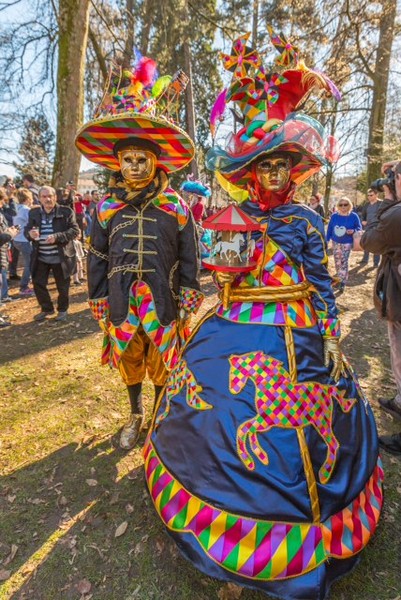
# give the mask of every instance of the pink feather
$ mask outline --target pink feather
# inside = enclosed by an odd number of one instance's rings
[[[210,125],[213,136],[216,129],[216,125],[217,121],[221,118],[224,113],[226,106],[226,101],[227,89],[224,89],[218,96],[212,108],[210,115]]]
[[[157,66],[155,61],[151,59],[146,57],[142,57],[139,62],[135,70],[134,76],[135,80],[141,82],[143,85],[145,87],[151,84],[154,78]]]

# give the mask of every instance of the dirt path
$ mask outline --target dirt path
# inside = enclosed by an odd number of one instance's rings
[[[0,417],[1,429],[0,452],[0,599],[66,600],[73,599],[120,600],[139,599],[188,600],[235,599],[240,592],[200,574],[180,557],[155,516],[144,488],[140,448],[126,455],[115,447],[115,434],[126,418],[128,408],[123,386],[117,374],[99,366],[101,335],[87,308],[85,290],[77,287],[73,290],[69,321],[58,324],[51,320],[41,324],[31,321],[38,308],[35,299],[25,299],[8,304],[5,311],[12,317],[13,327],[0,330]],[[390,396],[394,389],[390,374],[388,345],[385,324],[377,320],[371,301],[373,270],[356,264],[360,256],[352,256],[350,285],[338,301],[342,319],[343,348],[359,374],[362,387],[372,403],[380,432],[397,431],[397,424],[379,410],[376,401],[381,394]],[[400,461],[385,455],[386,479],[386,508],[377,535],[362,556],[361,563],[352,575],[333,587],[330,600],[395,600],[401,593],[399,574],[401,560]],[[210,276],[204,275],[203,280],[208,297],[201,311],[207,310],[214,302]],[[261,600],[267,596],[244,589],[241,600]],[[148,411],[151,405],[151,386],[145,385],[145,394]]]

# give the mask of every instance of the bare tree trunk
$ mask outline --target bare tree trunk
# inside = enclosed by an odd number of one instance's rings
[[[187,25],[189,20],[188,15],[188,6],[185,0],[184,11],[184,17],[186,25],[184,28],[184,34],[185,36],[183,44],[184,60],[184,71],[189,78],[189,82],[185,91],[185,108],[186,128],[189,135],[195,144],[196,126],[193,92],[192,79],[191,51],[189,39],[189,28]],[[190,166],[191,172],[195,179],[199,179],[199,168],[195,157]]]
[[[253,4],[252,25],[252,45],[255,49],[257,46],[258,23],[259,13],[259,0],[253,0]]]
[[[154,12],[154,5],[153,0],[144,0],[143,7],[143,24],[141,32],[141,51],[143,55],[147,55],[149,47],[150,36],[150,32],[153,20]]]
[[[133,58],[134,36],[134,18],[133,14],[134,8],[134,0],[126,0],[126,12],[127,32],[127,36],[125,41],[123,61],[123,67],[129,69],[131,65]]]
[[[324,214],[326,218],[329,216],[329,204],[331,193],[333,181],[334,170],[332,166],[327,168],[327,172],[325,180],[325,187],[323,204],[324,210]],[[331,119],[330,126],[330,135],[334,137],[338,115],[337,108],[334,114]]]
[[[98,61],[100,70],[102,74],[103,80],[103,85],[105,85],[108,77],[108,70],[106,60],[102,49],[98,39],[91,27],[89,27],[88,35],[94,51],[97,61]]]
[[[82,122],[84,99],[84,70],[88,33],[90,0],[60,0],[59,5],[58,69],[57,74],[57,129],[56,148],[53,175],[53,185],[57,187],[64,186],[66,182],[70,180],[77,181],[81,157],[74,143],[75,134]]]
[[[325,190],[323,203],[324,213],[325,217],[327,218],[329,214],[329,202],[331,194],[332,185],[333,179],[333,169],[330,167],[328,167],[326,176],[325,181]]]
[[[319,175],[316,173],[312,178],[312,184],[311,195],[316,195],[318,192],[319,194]]]
[[[379,40],[376,57],[376,61],[373,79],[373,89],[372,108],[369,125],[368,158],[367,185],[380,176],[383,156],[384,130],[386,112],[387,98],[391,52],[395,29],[395,22],[397,3],[395,0],[382,0],[382,6],[383,10],[380,21]]]

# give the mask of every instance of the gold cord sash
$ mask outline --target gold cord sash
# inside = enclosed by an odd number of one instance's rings
[[[289,302],[308,298],[313,290],[313,286],[307,281],[298,284],[276,287],[245,287],[231,288],[229,292],[228,302],[259,302],[263,303],[278,302]],[[223,297],[221,293],[219,297]]]

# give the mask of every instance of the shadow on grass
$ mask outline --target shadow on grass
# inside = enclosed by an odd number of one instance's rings
[[[195,571],[179,555],[175,545],[165,533],[145,490],[143,468],[141,464],[123,477],[118,478],[118,464],[126,455],[113,447],[112,440],[108,439],[92,447],[70,444],[39,461],[3,477],[0,481],[0,509],[2,525],[0,551],[0,563],[6,561],[13,544],[18,547],[15,557],[5,568],[11,570],[11,577],[4,583],[0,598],[15,599],[54,600],[60,598],[67,600],[80,599],[80,581],[88,581],[95,598],[106,600],[136,598],[174,599],[179,598],[206,600],[216,596],[217,583]],[[118,535],[118,528],[126,522],[126,531]],[[194,589],[199,589],[199,593],[194,596]]]
[[[381,365],[384,367],[389,364],[389,356],[387,330],[386,323],[378,318],[375,308],[372,305],[372,308],[364,311],[356,318],[351,321],[348,334],[341,338],[341,346],[346,355],[350,358],[360,377],[367,377],[372,367],[372,358],[378,359]],[[341,298],[338,303],[341,310]]]
[[[18,569],[11,586],[11,578],[5,585],[2,599],[31,600],[77,600],[92,597],[97,600],[210,600],[231,597],[217,595],[223,584],[201,574],[182,558],[157,517],[145,490],[143,470],[141,465],[119,480],[116,476],[118,460],[124,456],[112,447],[110,439],[91,448],[69,445],[42,460],[2,479],[2,503],[11,504],[6,496],[15,495],[2,537],[3,543],[20,545],[12,566],[13,573]],[[335,584],[329,596],[330,600],[391,600],[401,591],[397,566],[399,562],[401,524],[397,517],[397,496],[394,491],[399,467],[386,459],[385,464],[391,492],[378,530],[354,572]],[[240,600],[273,600],[262,593],[244,589]],[[79,593],[83,580],[90,589],[88,596]],[[126,532],[116,537],[117,528],[127,522]],[[86,481],[96,478],[97,485],[92,487]],[[57,539],[50,538],[55,531],[59,534]],[[32,501],[43,500],[45,504]]]
[[[67,322],[57,322],[51,317],[40,323],[33,321],[26,323],[19,323],[14,317],[11,327],[0,330],[0,365],[50,349],[55,348],[80,337],[84,338],[100,331],[98,324],[93,318],[89,307],[77,312],[69,312]],[[213,296],[216,292],[216,288],[209,273],[203,273],[202,278],[202,290],[207,298]],[[70,296],[70,310],[76,304],[86,302],[87,294],[86,290]],[[54,284],[51,289],[54,299]],[[100,354],[101,343],[99,339],[99,356]],[[34,314],[40,311],[39,307]],[[33,311],[31,306],[29,312]]]
[[[85,338],[87,336],[99,332],[99,327],[96,321],[92,318],[90,308],[81,311],[69,314],[66,322],[56,322],[54,318],[50,317],[40,324],[33,321],[29,323],[14,324],[9,328],[0,330],[0,365],[26,357],[48,349],[63,345],[79,337]]]

